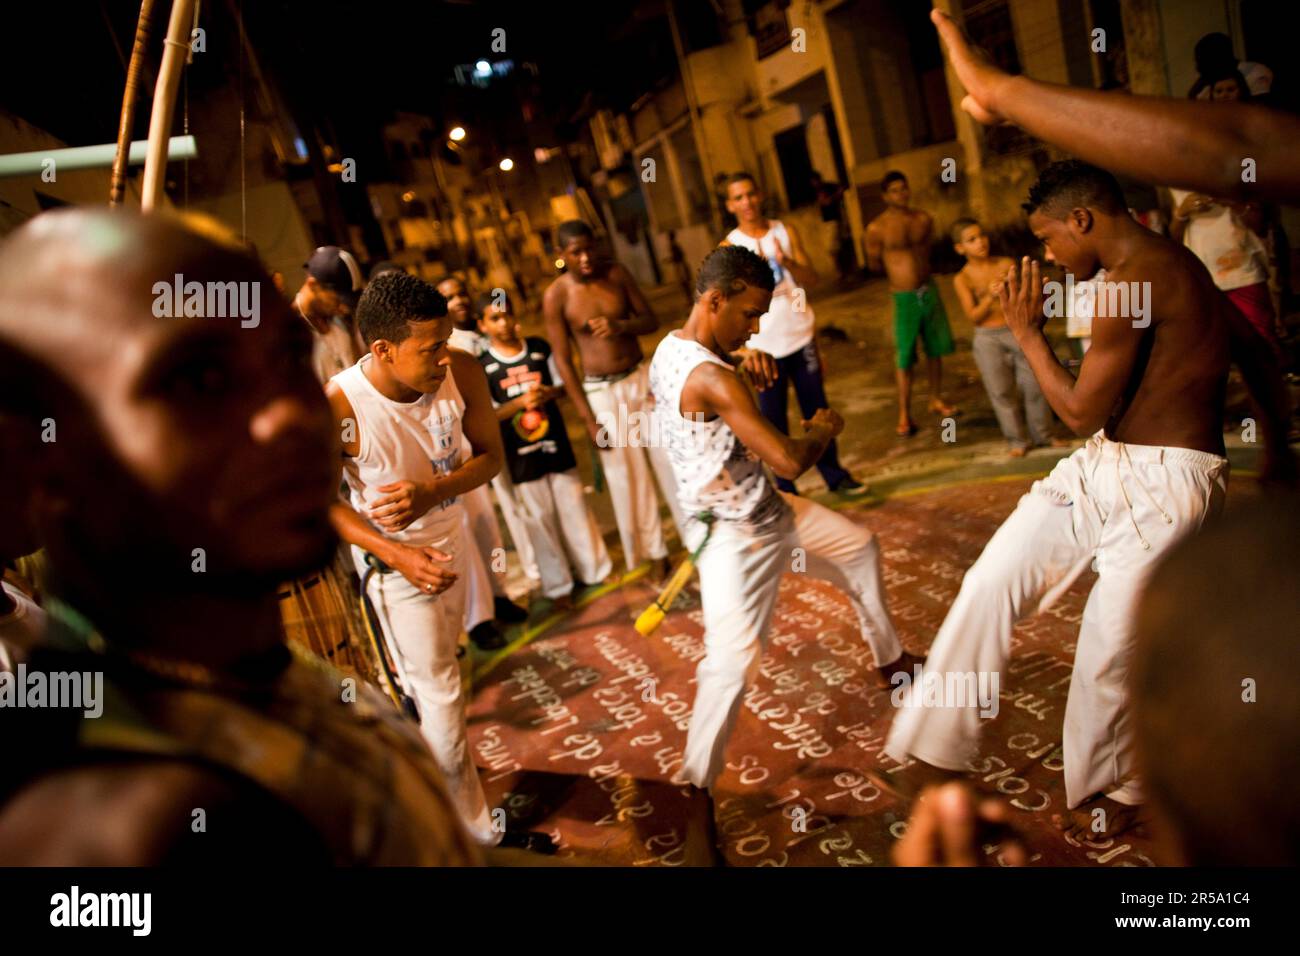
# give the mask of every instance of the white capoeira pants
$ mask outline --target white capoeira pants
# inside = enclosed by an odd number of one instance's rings
[[[842,515],[803,497],[781,494],[792,510],[759,531],[725,520],[718,521],[698,560],[706,653],[696,672],[697,687],[680,778],[702,788],[710,788],[723,768],[725,747],[737,717],[744,689],[758,668],[783,573],[802,566],[806,575],[835,584],[845,593],[858,617],[863,639],[869,644],[878,666],[895,662],[903,652],[886,606],[877,541],[871,532]],[[698,545],[703,533],[699,525],[691,526],[691,547]]]
[[[504,549],[487,485],[482,485],[459,497],[463,504],[462,537],[466,545],[463,572],[465,588],[463,600],[464,616],[462,622],[466,631],[471,631],[481,623],[495,618],[494,598],[505,594],[503,585],[504,573],[493,573],[493,562],[498,554],[504,558]]]
[[[508,530],[524,575],[529,583],[530,589],[537,587],[540,581],[540,573],[530,539],[523,522],[518,513],[512,491],[513,484],[507,468],[503,465],[502,470],[493,478],[491,483],[501,510],[502,517]]]
[[[495,832],[468,742],[466,726],[466,703],[456,651],[461,628],[465,593],[465,554],[459,532],[430,545],[454,556],[449,568],[462,576],[450,588],[433,596],[418,589],[397,571],[372,574],[366,588],[406,691],[413,697],[419,712],[421,732],[432,752],[460,818],[476,841],[488,847],[500,843],[501,833]],[[361,549],[352,548],[359,574],[366,571]]]
[[[515,510],[531,543],[541,577],[541,595],[551,599],[568,595],[575,586],[573,569],[583,583],[600,583],[611,573],[612,563],[596,520],[586,502],[581,477],[575,468],[511,486]]]
[[[634,372],[615,382],[585,381],[583,387],[593,414],[606,428],[610,444],[598,450],[600,463],[610,495],[627,568],[632,570],[645,560],[667,557],[653,475],[657,473],[663,495],[675,510],[675,487],[665,448],[649,447],[652,429],[649,424],[648,389],[648,363],[642,362]],[[621,434],[624,425],[636,425],[639,435]]]
[[[1188,449],[1130,445],[1109,441],[1100,432],[1033,485],[969,570],[927,657],[925,673],[1000,674],[1009,655],[1013,627],[1041,594],[1040,610],[1054,602],[1091,563],[1099,575],[1087,601],[1079,633],[1062,732],[1067,805],[1072,808],[1099,792],[1127,805],[1143,802],[1136,770],[1126,680],[1132,648],[1136,605],[1149,573],[1171,546],[1221,509],[1226,492],[1228,461],[1221,456]],[[961,771],[977,753],[980,718],[978,704],[966,707],[901,707],[888,736],[885,753],[901,763],[910,755],[937,767]]]

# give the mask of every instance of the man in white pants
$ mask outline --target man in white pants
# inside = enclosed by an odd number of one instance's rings
[[[501,465],[500,437],[482,369],[471,355],[447,347],[450,328],[445,299],[430,285],[401,271],[376,276],[357,305],[358,323],[370,351],[356,364],[332,378],[326,392],[341,434],[349,502],[338,502],[330,513],[340,536],[351,545],[359,574],[366,575],[368,554],[382,564],[370,577],[367,591],[406,688],[418,707],[422,732],[447,782],[449,794],[470,834],[481,844],[554,851],[545,834],[507,832],[491,818],[467,741],[464,697],[456,654],[464,607],[465,550],[474,546],[464,539],[462,494],[489,481]]]
[[[571,608],[575,591],[604,581],[613,568],[597,522],[587,503],[558,401],[565,393],[548,341],[539,337],[519,335],[519,324],[508,296],[497,301],[485,296],[476,303],[480,315],[479,327],[489,338],[489,348],[480,356],[500,424],[505,460],[503,471],[509,478],[516,512],[522,520],[540,571],[540,593],[563,609]]]
[[[756,672],[784,571],[801,571],[842,588],[859,618],[862,637],[872,649],[884,687],[893,672],[910,668],[918,660],[903,652],[886,607],[877,542],[869,531],[841,514],[797,496],[778,492],[764,465],[790,481],[817,462],[844,422],[832,409],[819,409],[805,425],[805,437],[791,439],[762,415],[736,369],[735,355],[768,309],[774,284],[772,271],[764,260],[741,246],[723,246],[706,256],[698,273],[696,303],[685,326],[661,340],[651,364],[651,383],[683,510],[689,514],[686,545],[694,551],[705,542],[698,558],[706,653],[697,670],[697,686],[683,762],[677,778],[703,790],[711,789],[724,764],[724,753],[746,686]],[[756,384],[766,385],[776,377],[770,355],[750,352],[745,359],[745,371]]]
[[[1287,398],[1268,347],[1215,288],[1205,268],[1185,249],[1143,228],[1127,212],[1119,186],[1109,172],[1072,160],[1047,167],[1028,195],[1029,225],[1053,259],[1076,276],[1091,276],[1102,266],[1107,278],[1097,288],[1091,345],[1075,379],[1060,363],[1043,333],[1044,291],[1037,264],[1025,259],[1018,277],[1013,267],[999,293],[1007,321],[1055,412],[1077,433],[1093,435],[1086,444],[1032,486],[971,568],[930,652],[924,671],[948,684],[950,674],[1000,675],[1010,651],[1013,626],[1040,594],[1049,605],[1091,564],[1100,575],[1084,609],[1062,731],[1067,806],[1077,812],[1059,825],[1082,836],[1098,836],[1093,824],[1103,820],[1112,835],[1137,822],[1144,794],[1135,767],[1131,711],[1125,681],[1133,642],[1135,605],[1147,577],[1166,550],[1222,508],[1228,470],[1220,420],[1229,362],[1235,359],[1264,416],[1268,471],[1286,471]],[[924,707],[922,682],[909,686],[884,751],[900,763],[914,757],[920,764],[898,772],[922,780],[964,770],[977,751],[981,717],[969,702]]]
[[[543,306],[546,334],[569,397],[599,453],[599,461],[608,487],[628,570],[648,559],[654,562],[654,575],[662,579],[670,570],[654,484],[657,478],[665,497],[671,500],[673,483],[666,455],[650,437],[647,372],[638,336],[655,332],[658,320],[631,275],[619,264],[605,261],[599,256],[591,229],[576,219],[559,225],[556,240],[569,270],[550,285],[544,294]],[[582,365],[581,377],[574,366],[571,351],[576,342]]]

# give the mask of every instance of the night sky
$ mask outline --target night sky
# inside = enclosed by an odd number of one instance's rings
[[[200,24],[208,31],[208,53],[197,55],[189,77],[191,97],[201,94],[206,84],[238,83],[238,59],[233,37],[234,11],[241,9],[247,31],[266,70],[280,86],[295,109],[328,116],[345,154],[365,157],[378,150],[378,131],[396,109],[426,114],[441,122],[464,110],[464,91],[449,85],[454,65],[482,58],[537,62],[543,109],[564,135],[574,117],[581,124],[590,109],[600,106],[626,107],[633,98],[674,73],[675,61],[663,3],[620,0],[564,5],[534,2],[427,2],[423,0],[202,0]],[[140,4],[131,0],[79,0],[71,3],[5,5],[6,55],[0,63],[0,105],[73,145],[115,141],[124,78]],[[157,0],[147,89],[138,104],[135,138],[146,137],[150,97],[170,3]],[[493,55],[490,46],[494,27],[506,29],[506,53]],[[473,117],[480,128],[492,121],[491,115]]]

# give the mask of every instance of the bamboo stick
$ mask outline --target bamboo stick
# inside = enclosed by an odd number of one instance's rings
[[[195,0],[174,0],[153,102],[142,186],[141,209],[150,212],[158,203],[164,187],[167,159],[167,150],[174,107],[181,78],[181,71],[188,53]]]
[[[140,75],[142,71],[145,52],[149,37],[154,0],[142,0],[136,31],[126,77],[117,142],[117,150],[110,177],[110,206],[120,205],[124,196],[127,167],[135,116],[135,111]]]

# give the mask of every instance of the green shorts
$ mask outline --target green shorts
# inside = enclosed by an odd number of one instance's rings
[[[916,348],[918,336],[923,342],[927,358],[936,358],[953,353],[954,347],[951,332],[943,305],[934,281],[931,279],[915,291],[893,293],[894,309],[894,327],[898,369],[910,369],[918,358]]]

